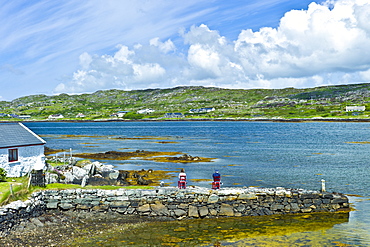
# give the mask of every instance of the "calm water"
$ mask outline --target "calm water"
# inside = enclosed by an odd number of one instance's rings
[[[187,164],[159,163],[150,161],[134,160],[121,162],[107,161],[120,169],[157,169],[173,171],[177,173],[179,168],[185,168],[189,179],[209,179],[215,168],[223,175],[223,186],[235,186],[286,187],[291,188],[320,189],[322,179],[326,180],[327,191],[334,191],[362,197],[349,197],[357,211],[350,213],[349,219],[317,230],[313,228],[282,233],[249,236],[238,231],[231,233],[226,230],[208,238],[220,241],[222,245],[243,246],[247,245],[262,246],[276,242],[276,246],[343,246],[347,244],[351,246],[370,246],[370,192],[368,187],[370,183],[369,172],[370,123],[284,123],[262,122],[119,122],[75,123],[42,123],[25,123],[29,128],[44,138],[50,148],[73,150],[73,153],[89,152],[124,151],[144,150],[151,151],[178,151],[194,156],[215,158],[215,162]],[[194,180],[190,180],[190,185],[210,187],[209,182]],[[230,230],[229,223],[220,222],[220,226]],[[173,233],[175,227],[168,224],[167,231]],[[113,241],[125,242],[130,240],[118,239]],[[165,181],[175,185],[175,180]],[[164,229],[161,235],[167,235]],[[270,229],[275,229],[272,224]]]

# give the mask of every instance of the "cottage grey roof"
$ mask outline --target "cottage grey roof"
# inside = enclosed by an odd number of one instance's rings
[[[23,124],[19,123],[0,123],[0,148],[16,147],[21,146],[36,145],[45,144],[46,142],[25,126]]]

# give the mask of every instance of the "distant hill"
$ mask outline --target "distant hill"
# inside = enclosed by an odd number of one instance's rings
[[[357,84],[330,86],[302,89],[289,88],[281,89],[226,89],[211,87],[192,86],[186,87],[178,87],[166,89],[153,89],[126,91],[122,90],[104,90],[89,94],[74,95],[62,94],[56,96],[34,95],[19,98],[10,102],[0,101],[0,120],[16,120],[20,117],[35,120],[45,120],[51,115],[59,114],[63,116],[62,120],[93,120],[116,119],[154,119],[163,118],[165,113],[182,113],[184,118],[216,118],[220,119],[235,118],[249,119],[254,118],[274,118],[367,118],[370,110],[370,84]],[[345,112],[346,106],[352,105],[365,106],[367,110],[359,112]],[[146,109],[152,109],[146,111],[136,112]],[[189,113],[192,109],[197,111]]]

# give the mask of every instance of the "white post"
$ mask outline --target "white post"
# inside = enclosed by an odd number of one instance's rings
[[[323,179],[321,180],[322,184],[322,188],[321,191],[324,192],[326,191],[325,184],[325,180]]]
[[[70,157],[72,160],[72,148],[70,148]]]
[[[66,161],[65,156],[65,152],[63,152],[63,158],[64,156],[63,161],[65,166],[65,159]]]

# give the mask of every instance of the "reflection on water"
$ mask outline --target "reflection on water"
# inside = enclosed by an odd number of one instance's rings
[[[346,246],[343,237],[339,234],[327,234],[327,231],[336,225],[348,222],[349,213],[322,213],[306,215],[282,215],[251,217],[236,217],[213,219],[205,219],[147,223],[137,228],[124,231],[118,231],[96,237],[75,242],[75,246],[123,246],[121,245],[144,246],[243,246]]]

